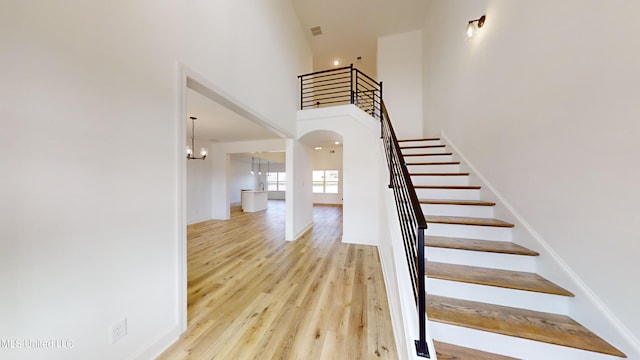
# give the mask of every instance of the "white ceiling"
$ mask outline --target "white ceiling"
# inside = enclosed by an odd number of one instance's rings
[[[333,67],[333,60],[337,59],[342,63],[338,66],[347,66],[351,63],[366,74],[375,78],[376,70],[377,37],[394,34],[420,29],[423,24],[428,6],[428,0],[291,0],[294,6],[311,47],[313,53],[314,71],[324,70]],[[318,36],[312,36],[310,29],[317,26],[321,26],[323,34]],[[356,60],[360,56],[362,60]]]
[[[291,0],[297,13],[313,53],[314,71],[323,70],[334,67],[333,61],[337,59],[342,63],[338,66],[347,66],[351,63],[365,73],[375,78],[376,74],[377,37],[419,29],[422,25],[427,9],[428,0]],[[245,141],[280,138],[266,127],[250,120],[198,92],[188,87],[187,92],[187,116],[194,116],[198,118],[195,122],[196,139],[220,142]],[[319,132],[304,137],[301,141],[310,147],[321,146],[334,146],[335,141],[343,142],[339,135],[331,132]],[[324,34],[317,36],[312,36],[310,28],[320,26]],[[187,119],[187,137],[191,138],[191,120]],[[191,86],[197,88],[198,84]]]
[[[255,122],[251,121],[222,105],[189,88],[187,90],[187,117],[196,116],[195,127],[196,139],[220,142],[245,141],[279,138],[280,137]],[[187,137],[190,138],[192,125],[190,119],[187,119]]]

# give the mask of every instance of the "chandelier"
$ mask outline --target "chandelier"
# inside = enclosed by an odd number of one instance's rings
[[[207,148],[203,147],[200,150],[200,156],[194,156],[193,153],[195,146],[194,147],[195,129],[195,121],[197,118],[193,116],[189,118],[192,120],[192,128],[191,145],[187,145],[186,151],[187,155],[187,159],[191,160],[192,159],[200,159],[204,160],[207,156],[208,152]]]

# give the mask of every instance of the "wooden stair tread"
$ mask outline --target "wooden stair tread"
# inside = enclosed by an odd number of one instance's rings
[[[481,189],[481,186],[455,185],[414,185],[415,190],[416,189],[437,189],[468,190],[476,190]]]
[[[407,142],[424,141],[438,141],[441,139],[439,138],[421,138],[419,139],[408,139],[396,140],[399,142]]]
[[[410,176],[468,176],[471,174],[467,172],[465,173],[445,173],[441,172],[439,173],[410,173]]]
[[[441,144],[437,145],[420,145],[404,146],[400,146],[401,151],[402,150],[407,149],[417,149],[436,148],[442,148],[446,146],[444,145]]]
[[[511,242],[485,240],[447,237],[437,236],[425,236],[425,246],[463,250],[486,252],[509,254],[529,256],[538,256],[539,253]]]
[[[516,358],[495,354],[478,350],[437,341],[433,341],[438,360],[517,360]]]
[[[494,206],[497,205],[493,202],[479,200],[458,200],[436,199],[421,199],[418,201],[422,204],[445,205],[459,205],[482,206]]]
[[[454,154],[450,153],[425,153],[407,154],[403,154],[404,157],[421,156],[450,156]]]
[[[511,228],[515,225],[497,219],[489,218],[460,217],[454,216],[444,216],[428,215],[424,217],[428,224],[429,223],[453,224],[462,225],[490,226],[495,227],[504,227]]]
[[[474,266],[460,265],[435,262],[427,262],[425,273],[430,278],[454,281],[505,288],[528,291],[572,297],[574,297],[574,294],[544,278],[534,273],[486,268]]]
[[[511,336],[596,352],[625,358],[626,355],[572,319],[567,316],[477,302],[432,295],[427,295],[427,313],[429,320],[459,326]]]
[[[418,162],[406,163],[407,166],[416,165],[458,165],[461,163],[458,161],[452,161],[448,162]]]

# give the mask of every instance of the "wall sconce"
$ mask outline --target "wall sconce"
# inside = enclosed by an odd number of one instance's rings
[[[468,23],[467,29],[466,32],[466,36],[467,40],[471,40],[471,39],[475,34],[479,28],[481,28],[484,24],[486,19],[486,15],[482,15],[479,19],[471,20]]]

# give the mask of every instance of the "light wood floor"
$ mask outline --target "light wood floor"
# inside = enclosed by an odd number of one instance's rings
[[[397,359],[396,351],[379,257],[375,247],[341,243],[342,219],[342,208],[333,206],[314,206],[314,229],[296,242],[284,241],[284,201],[270,201],[268,210],[254,213],[243,213],[239,208],[233,208],[230,221],[213,220],[188,226],[188,329],[175,344],[162,354],[160,359]]]

